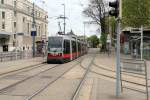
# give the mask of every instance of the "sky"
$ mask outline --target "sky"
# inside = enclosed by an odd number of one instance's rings
[[[45,4],[41,4],[43,3],[39,2],[43,0],[34,0],[36,4],[37,4],[48,11],[48,15],[49,17],[48,22],[49,20],[48,28],[49,36],[53,35],[57,35],[56,34],[59,30],[58,24],[59,20],[61,23],[61,27],[63,32],[63,20],[61,19],[57,19],[57,17],[61,16],[59,15],[63,15],[64,11],[64,6],[61,4],[65,4],[66,12],[66,16],[68,19],[66,21],[66,32],[70,32],[68,31],[73,30],[73,32],[77,35],[84,35],[84,27],[83,22],[86,21],[92,20],[88,18],[83,15],[82,11],[86,8],[88,4],[88,0],[44,0],[45,2]],[[96,31],[98,27],[97,25],[87,25],[86,23],[85,28],[85,34],[88,36],[95,35],[99,35]]]

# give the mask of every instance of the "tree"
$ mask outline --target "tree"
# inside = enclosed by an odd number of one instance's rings
[[[100,42],[102,46],[101,48],[101,52],[105,51],[104,52],[107,50],[106,49],[106,44],[107,38],[107,34],[103,33],[102,33],[100,38]]]
[[[99,38],[95,35],[93,35],[89,37],[88,40],[91,44],[92,47],[95,48],[97,47],[99,43]]]
[[[106,33],[105,32],[105,27],[104,29],[105,25],[105,17],[104,13],[105,15],[105,10],[103,1],[101,0],[88,0],[90,1],[90,5],[83,11],[84,15],[88,16],[86,17],[90,17],[99,25],[100,25],[102,32]]]
[[[99,33],[105,33],[100,35],[103,37],[104,37],[106,36],[102,36],[108,33],[107,29],[108,31],[108,28],[106,22],[108,21],[105,16],[106,12],[105,14],[105,5],[103,1],[104,0],[88,0],[90,1],[90,5],[83,11],[84,15],[86,15],[88,17],[92,18],[100,27],[101,32]],[[104,43],[106,43],[105,38],[103,42]],[[105,48],[100,48],[103,49],[107,49]],[[103,44],[101,45],[105,45],[107,44]],[[105,47],[107,46],[102,46]]]
[[[123,18],[122,19],[122,23],[123,27],[140,27],[141,25],[145,26],[149,26],[150,24],[150,0],[122,0],[122,14]]]

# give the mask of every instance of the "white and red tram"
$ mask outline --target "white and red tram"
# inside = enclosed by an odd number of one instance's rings
[[[79,40],[77,37],[73,37],[69,35],[60,35],[58,36],[54,36],[48,37],[48,44],[47,57],[47,61],[48,63],[55,62],[60,62],[62,63],[70,61],[75,59],[87,53],[87,43],[84,41]]]

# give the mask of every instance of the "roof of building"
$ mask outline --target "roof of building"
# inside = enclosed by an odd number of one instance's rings
[[[138,28],[126,27],[123,29],[121,30],[124,31],[131,31],[131,29],[138,29]],[[150,29],[146,28],[144,28],[144,31],[150,31]]]

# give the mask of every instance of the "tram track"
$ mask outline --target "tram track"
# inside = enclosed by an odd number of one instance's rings
[[[26,100],[30,100],[35,97],[43,91],[48,87],[50,86],[58,80],[62,78],[62,76],[68,72],[72,69],[79,64],[80,64],[81,67],[83,65],[81,64],[84,59],[85,57],[86,59],[85,55],[84,58],[80,60],[78,59],[73,61],[73,62],[77,62],[75,63],[77,64],[70,66],[70,68],[66,70],[58,76],[55,77],[57,78],[52,81],[48,83],[45,84],[47,85],[43,85],[41,89],[40,87],[37,91],[33,92],[33,94],[29,95],[24,95],[16,94],[12,94],[12,96],[21,96],[28,97],[24,99]],[[83,85],[85,80],[86,80],[87,75],[90,70],[90,65],[91,67],[95,58],[95,56],[93,56],[92,62],[90,59],[90,64],[86,65],[85,71],[85,75],[84,73],[83,77],[79,83],[79,84],[76,89],[73,95],[72,94],[72,99],[70,100],[76,100],[76,98],[80,95],[78,95]],[[21,84],[19,83],[13,86],[8,87],[7,89],[5,89],[1,92],[3,95],[10,95],[9,93],[7,94],[6,92],[8,91],[4,92],[4,94],[2,92],[8,89],[8,88],[11,88],[18,85],[19,84]],[[20,82],[22,83],[26,81],[25,79],[23,82]],[[26,80],[32,79],[30,78]],[[94,54],[89,55],[91,56]],[[35,76],[31,77],[34,78],[34,77]],[[83,67],[85,67],[84,65]],[[52,69],[54,69],[53,67]],[[37,74],[36,76],[38,76]]]
[[[83,77],[79,83],[79,84],[76,89],[74,93],[71,98],[71,100],[76,100],[78,98],[80,91],[83,86],[88,74],[90,70],[90,66],[91,67],[94,60],[96,56],[96,55],[95,53],[90,63],[87,67],[88,68],[85,68],[85,72],[83,76]],[[80,62],[80,66],[84,67],[81,63]]]
[[[59,69],[60,67],[61,66],[63,67],[64,64],[61,64],[61,65],[57,65],[47,69],[38,73],[33,75],[34,76],[30,76],[22,80],[8,86],[2,89],[0,89],[0,95],[4,94],[2,95],[9,95],[9,93],[7,94],[7,90],[8,92],[11,88],[16,87],[20,84],[23,83],[27,83],[25,82],[33,79],[37,77],[35,76],[38,76],[43,73],[45,73],[49,71],[58,67]],[[28,95],[22,95],[22,96],[26,96],[29,97],[25,100],[30,100],[35,96],[37,95],[49,86],[59,79],[66,73],[76,66],[78,64],[84,59],[84,57],[83,55],[83,59],[79,58],[71,62],[68,63],[65,63],[69,65],[69,63],[71,64],[72,62],[77,63],[71,67],[60,75],[55,79],[52,81],[48,83],[47,82],[45,86],[44,84],[44,87],[41,88],[36,91],[32,94],[27,96]],[[25,72],[28,71],[32,71],[28,69],[29,70],[24,71],[26,70],[20,71],[18,73],[12,74],[15,75],[20,74]],[[17,96],[17,95],[18,94],[13,94],[11,95]],[[18,96],[21,96],[20,93]],[[32,69],[34,69],[33,67]]]
[[[18,85],[18,84],[23,83],[24,81],[28,80],[36,76],[36,75],[43,73],[53,68],[60,66],[60,65],[56,65],[45,70],[35,74],[35,75],[32,75],[32,76],[28,76],[27,77],[15,83],[1,89],[0,89],[0,93],[2,93],[4,91],[14,86]],[[23,71],[11,75],[11,76],[14,76],[18,74],[19,74],[24,72],[27,72],[36,69],[37,68],[43,67],[44,65],[46,65],[46,64],[42,64],[37,66],[30,69],[24,70]],[[2,77],[5,78],[5,77]],[[19,71],[20,71],[20,70]],[[10,76],[10,75],[9,75]],[[1,79],[2,79],[2,78]]]
[[[71,70],[79,64],[85,59],[83,57],[80,61],[74,60],[78,62],[77,63],[68,69],[60,75],[54,80],[50,82],[46,85],[37,91],[35,92],[30,96],[26,99],[24,100],[30,100],[36,96],[48,87],[61,78],[62,78],[62,76],[69,72]]]
[[[99,72],[92,70],[89,71],[92,73],[94,73],[98,75],[112,79],[116,79],[116,77],[115,76],[111,76],[106,74],[103,74]],[[121,81],[128,83],[134,84],[135,85],[144,86],[146,85],[142,84],[130,81],[124,79]],[[136,91],[139,92],[139,90],[131,89]],[[81,67],[84,69],[87,69],[83,67]],[[149,85],[148,87],[150,87]]]
[[[30,71],[41,67],[42,66],[47,65],[43,63],[40,63],[38,64],[31,65],[23,68],[18,69],[3,73],[0,74],[0,80],[5,79],[5,77],[10,76],[14,76],[21,73]],[[16,85],[21,83],[33,77],[34,76],[29,76],[31,77],[28,77],[13,84],[7,86],[0,89],[0,93],[5,90]]]
[[[40,67],[42,65],[44,65],[44,61],[43,63],[36,64],[28,66],[21,68],[10,71],[2,73],[0,73],[0,77],[2,77],[4,75],[15,73],[20,72],[18,71],[22,72],[28,70],[34,69]]]
[[[78,61],[77,62],[77,63],[70,68],[68,69],[59,76],[54,80],[43,87],[34,93],[26,99],[24,100],[33,100],[31,99],[35,97],[38,96],[38,94],[39,94],[50,86],[54,83],[60,79],[66,74],[74,68],[77,67],[78,64],[82,65],[81,64],[82,62],[85,58],[85,56],[82,57],[84,58]],[[86,76],[85,74],[84,77]],[[90,54],[89,53],[89,55],[90,55]],[[90,66],[90,65],[89,64],[89,66]],[[86,73],[87,75],[87,72]],[[82,81],[82,83],[83,83],[83,82]]]
[[[107,68],[103,66],[99,65],[98,65],[94,62],[93,61],[93,66],[98,68],[99,69],[106,71],[108,71],[108,73],[112,72],[110,73],[115,73],[116,72],[115,69],[111,68]],[[141,79],[146,79],[140,75],[135,75],[131,73],[127,73],[123,71],[122,72],[121,74],[128,77],[136,78]],[[115,76],[111,76],[106,74],[102,74],[96,71],[94,71],[91,69],[90,71],[97,74],[111,78],[115,79]],[[123,81],[127,82],[132,83],[134,84],[136,82],[128,81],[123,79]],[[140,84],[136,83],[139,85],[145,86],[142,84]],[[85,69],[83,66],[81,67]],[[149,78],[148,80],[150,80]],[[150,87],[150,86],[149,85],[149,87]]]

